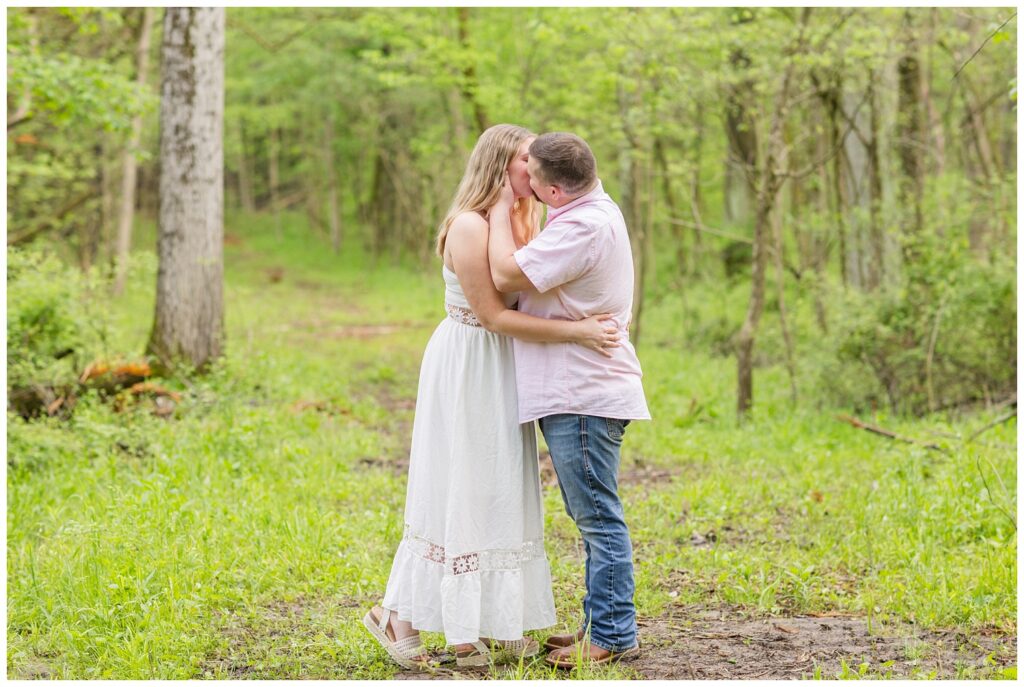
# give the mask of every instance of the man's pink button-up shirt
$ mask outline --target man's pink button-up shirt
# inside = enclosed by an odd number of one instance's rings
[[[549,415],[567,413],[622,419],[651,419],[641,383],[642,370],[626,330],[631,318],[634,274],[630,242],[622,212],[598,182],[594,190],[560,208],[549,208],[545,229],[533,240],[514,254],[515,260],[536,289],[520,293],[519,311],[550,319],[580,320],[599,313],[611,313],[619,330],[621,347],[611,349],[612,359],[577,344],[535,343],[514,340],[520,423],[528,422]]]

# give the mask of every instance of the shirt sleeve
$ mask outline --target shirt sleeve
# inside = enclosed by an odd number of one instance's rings
[[[534,239],[514,253],[514,258],[521,269],[540,294],[580,277],[593,266],[596,249],[596,227],[576,222],[561,221],[548,226]]]

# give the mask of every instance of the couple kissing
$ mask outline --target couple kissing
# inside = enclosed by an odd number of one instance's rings
[[[536,428],[545,435],[566,512],[579,529],[585,553],[584,594],[577,632],[545,639],[546,663],[562,668],[616,661],[638,653],[632,547],[617,484],[620,450],[629,422],[650,418],[641,382],[641,367],[628,335],[635,281],[628,230],[619,207],[603,189],[592,151],[583,138],[567,133],[536,134],[506,123],[486,129],[477,142],[437,237],[447,315],[429,339],[421,364],[412,436],[403,536],[394,557],[383,601],[364,616],[363,623],[394,661],[406,669],[430,669],[442,661],[424,650],[419,631],[442,632],[458,667],[484,666],[538,655],[542,645],[524,633],[557,624],[549,568],[543,540],[543,509]],[[545,227],[540,231],[541,203],[548,206]]]

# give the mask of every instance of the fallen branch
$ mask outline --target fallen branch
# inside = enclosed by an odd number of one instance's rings
[[[886,429],[865,423],[858,419],[851,416],[839,414],[835,417],[839,420],[847,423],[857,428],[891,439],[920,446],[924,448],[941,452],[948,453],[947,449],[938,444],[923,442],[913,438],[903,436]]]
[[[970,435],[967,439],[965,443],[970,443],[981,434],[1017,416],[1017,410],[1015,406],[1011,411],[987,424]]]

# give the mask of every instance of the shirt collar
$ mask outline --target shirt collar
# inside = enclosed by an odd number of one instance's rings
[[[550,222],[559,216],[570,210],[585,204],[592,202],[604,194],[602,182],[598,179],[595,187],[589,192],[565,205],[558,208],[553,208],[549,207],[547,215],[547,222]]]

